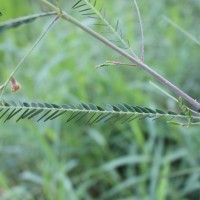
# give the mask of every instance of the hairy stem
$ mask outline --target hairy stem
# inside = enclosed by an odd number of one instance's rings
[[[150,74],[156,79],[169,88],[175,93],[179,96],[180,96],[188,102],[199,110],[200,110],[200,103],[197,102],[197,101],[187,94],[180,89],[165,78],[159,74],[147,65],[138,59],[135,58],[124,51],[108,40],[96,32],[91,29],[92,28],[87,27],[82,24],[77,20],[65,12],[63,10],[62,13],[61,17],[66,20],[85,31],[86,32],[94,37],[106,45],[114,50],[121,55],[137,65],[148,73]],[[60,9],[48,1],[46,0],[37,0],[39,1],[48,7],[52,10],[57,12],[60,13]]]

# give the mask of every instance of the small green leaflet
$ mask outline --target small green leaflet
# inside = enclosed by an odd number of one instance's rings
[[[185,114],[188,118],[188,123],[190,124],[192,121],[192,115],[190,110],[189,109],[184,103],[181,97],[179,97],[178,102],[178,104],[184,115]]]
[[[5,101],[0,101],[0,121],[6,122],[12,119],[17,122],[24,120],[33,120],[36,122],[44,122],[53,120],[58,117],[63,116],[65,123],[73,122],[74,123],[81,123],[90,125],[95,124],[100,122],[105,123],[122,123],[120,124],[129,123],[136,119],[142,120],[148,118],[154,121],[164,117],[168,119],[173,119],[171,118],[186,120],[189,118],[182,114],[175,113],[170,111],[166,112],[159,109],[154,109],[122,103],[115,105],[111,105],[109,104],[105,106],[99,106],[91,103],[89,104],[82,103],[78,105],[71,104],[67,105],[60,105],[48,103],[39,103],[17,102],[13,101],[9,102]]]
[[[37,19],[38,18],[39,18],[52,15],[56,15],[58,13],[56,12],[46,12],[44,13],[40,13],[32,15],[26,16],[21,17],[16,19],[13,19],[3,22],[0,23],[0,33],[2,33],[2,32],[7,30],[11,28],[15,28],[22,25],[26,23],[30,23]],[[2,15],[1,11],[0,13],[0,17]]]

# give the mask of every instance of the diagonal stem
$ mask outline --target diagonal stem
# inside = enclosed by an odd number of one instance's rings
[[[179,96],[180,96],[196,108],[198,109],[196,110],[200,110],[200,103],[198,102],[190,96],[173,84],[165,78],[159,74],[147,65],[141,61],[135,58],[124,51],[108,40],[90,28],[83,25],[77,20],[65,12],[63,10],[62,13],[61,17],[66,20],[85,31],[86,32],[94,37],[106,45],[114,50],[121,55],[137,65],[148,73],[150,74],[156,79],[169,88],[175,93]],[[48,1],[46,0],[37,0],[39,1],[48,7],[53,11],[60,12],[59,8],[54,5]]]
[[[21,59],[15,68],[12,72],[9,77],[6,81],[2,87],[3,87],[0,97],[0,100],[2,100],[5,90],[9,82],[13,77],[14,75],[20,67],[21,65],[24,61],[31,53],[39,43],[44,37],[52,26],[59,18],[59,16],[56,16],[47,28],[39,37],[33,45],[26,53]]]

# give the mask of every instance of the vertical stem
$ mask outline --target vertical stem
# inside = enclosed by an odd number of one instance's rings
[[[139,21],[141,34],[141,59],[144,63],[144,37],[143,26],[141,17],[139,8],[138,7],[137,2],[138,1],[134,0],[134,2],[136,9]]]

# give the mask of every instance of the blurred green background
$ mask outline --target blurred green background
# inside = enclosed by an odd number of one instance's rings
[[[50,123],[37,123],[33,121],[22,121],[18,123],[12,121],[0,124],[0,200],[91,200],[95,199],[104,200],[166,200],[195,200],[200,198],[200,176],[199,167],[200,157],[199,148],[200,144],[199,127],[182,128],[170,125],[164,121],[140,120],[133,121],[129,124],[100,124],[91,126],[72,124],[65,125],[62,117]],[[60,104],[78,104],[82,102],[100,105],[124,103],[176,111],[177,104],[148,83],[153,79],[142,70],[129,67],[125,68],[115,67],[102,68],[98,70],[94,67],[108,60],[124,61],[121,57],[76,27],[61,19],[51,30],[45,38],[25,61],[15,76],[24,88],[15,94],[11,94],[8,90],[3,98],[19,101],[38,102],[46,102]],[[200,97],[198,85],[200,81],[199,70],[199,46],[162,19],[164,14],[168,17],[195,36],[199,36],[200,30],[200,1],[196,0],[163,0],[159,1],[149,0],[138,1],[143,21],[145,37],[145,62],[186,92],[198,100]],[[34,23],[8,30],[0,35],[0,83],[4,82],[21,58],[51,21],[52,17],[37,19]],[[140,53],[141,43],[139,24],[136,11],[132,0],[118,1],[104,1],[108,15],[114,23],[120,18],[120,26],[129,40],[135,52]],[[13,18],[41,12],[48,10],[35,0],[9,0],[0,2],[0,11],[4,14],[0,18],[0,22]],[[67,11],[87,25],[93,27],[93,22],[70,8],[76,1],[68,1],[62,0],[62,9]]]

